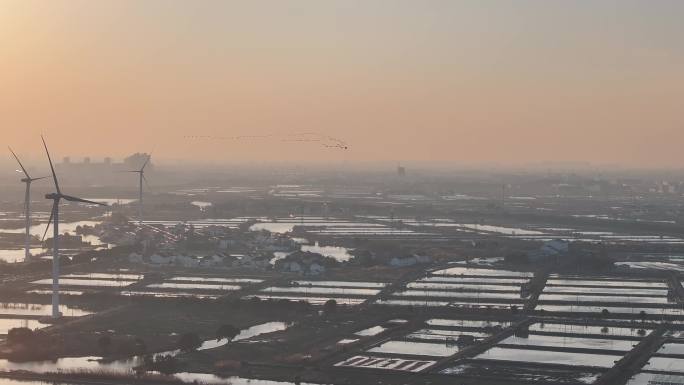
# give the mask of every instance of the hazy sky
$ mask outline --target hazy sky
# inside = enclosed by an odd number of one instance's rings
[[[630,0],[596,1],[546,0],[532,1],[270,0],[221,1],[123,0],[0,0],[0,144],[11,144],[23,153],[39,155],[39,134],[44,132],[57,156],[118,156],[154,148],[156,157],[208,161],[296,160],[301,161],[431,161],[465,163],[514,163],[573,160],[646,166],[684,166],[684,1]],[[266,140],[212,142],[185,140],[184,135],[242,135],[297,132],[318,131],[344,139],[352,147],[346,151],[327,149],[313,143]]]

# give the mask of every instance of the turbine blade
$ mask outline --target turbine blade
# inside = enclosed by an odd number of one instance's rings
[[[43,136],[41,134],[41,138],[43,142],[49,162],[52,174],[53,179],[55,184],[55,187],[57,191],[57,193],[61,195],[61,190],[60,190],[58,182],[54,168],[51,158],[50,154]]]
[[[109,206],[106,204],[101,202],[97,202],[80,198],[66,195],[62,195],[62,198],[68,201],[73,202],[77,202],[102,206]]]
[[[144,175],[143,173],[142,176],[142,177],[145,183],[145,185],[150,192],[152,192],[152,190],[145,176]]]
[[[142,166],[140,170],[140,172],[143,172],[144,168],[146,167],[149,162],[151,158],[151,154],[152,153],[148,154],[148,156],[146,160]]]
[[[54,217],[54,213],[56,209],[57,202],[56,200],[53,204],[53,208],[52,208],[50,216],[48,222],[47,222],[45,231],[41,241],[42,242],[44,241]]]
[[[34,181],[42,180],[50,177],[48,176],[45,176],[41,177],[35,178],[31,178],[29,179],[33,182]]]
[[[8,146],[8,148],[20,166],[22,171],[28,179],[31,179],[28,173],[25,168],[21,162],[18,157],[11,148],[11,147]]]

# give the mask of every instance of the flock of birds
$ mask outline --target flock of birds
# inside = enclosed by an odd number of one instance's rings
[[[298,133],[275,134],[253,135],[225,136],[203,135],[188,135],[183,138],[193,140],[218,141],[235,141],[268,140],[277,140],[281,142],[301,142],[314,143],[326,148],[344,150],[349,150],[349,145],[344,141],[339,139],[325,134],[314,132],[302,132]]]

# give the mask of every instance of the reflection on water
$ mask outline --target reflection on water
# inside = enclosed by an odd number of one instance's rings
[[[69,222],[59,223],[59,230],[61,234],[67,233],[74,234],[78,226],[88,226],[92,227],[100,223],[99,221],[93,221],[87,220],[85,221]],[[30,234],[42,238],[45,231],[46,225],[44,224],[38,224],[30,227]],[[99,237],[88,235],[90,236],[83,236],[83,242],[89,242],[94,246],[100,246],[105,245],[100,241]],[[0,229],[0,233],[5,233],[20,234],[25,232],[25,228],[10,229]]]
[[[344,247],[332,246],[319,246],[318,242],[316,242],[315,245],[301,245],[301,251],[306,252],[311,252],[321,254],[321,255],[333,258],[339,262],[344,262],[348,261],[354,257],[350,254],[350,250]]]
[[[244,340],[261,335],[275,332],[285,330],[292,325],[292,323],[278,322],[270,322],[253,326],[243,330],[233,339],[232,342]],[[230,341],[226,339],[220,340],[209,340],[204,342],[198,350],[204,350],[219,347],[228,344]]]
[[[10,263],[22,262],[25,256],[25,252],[23,248],[21,249],[4,249],[0,250],[0,260]],[[29,251],[32,256],[36,256],[46,252],[48,250],[43,248],[38,247],[36,248],[30,248]]]
[[[7,334],[10,329],[15,328],[28,328],[33,330],[42,328],[50,325],[48,325],[32,319],[8,318],[0,318],[0,334]]]
[[[5,302],[0,304],[0,314],[11,315],[42,316],[46,316],[51,314],[51,305],[36,304],[30,303],[9,303]],[[60,305],[59,310],[65,316],[81,316],[91,314],[91,312],[75,308],[70,307],[66,305]]]

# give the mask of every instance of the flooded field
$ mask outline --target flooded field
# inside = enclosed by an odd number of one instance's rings
[[[334,287],[300,286],[298,287],[269,287],[261,290],[262,292],[271,293],[286,293],[309,294],[313,294],[317,295],[320,294],[339,295],[343,296],[347,295],[368,296],[376,295],[380,290],[376,289],[354,288]]]
[[[684,344],[682,343],[666,343],[658,350],[658,354],[683,355],[684,355]]]
[[[643,368],[643,370],[655,371],[671,373],[684,373],[684,358],[657,357],[651,357],[648,362]]]
[[[611,296],[602,295],[580,294],[573,295],[569,294],[548,294],[544,293],[539,296],[539,301],[548,301],[571,302],[576,303],[581,302],[585,302],[589,303],[594,302],[617,303],[628,303],[651,304],[666,304],[671,302],[664,296],[658,297],[638,296],[621,296],[617,295]]]
[[[642,296],[661,296],[659,297],[667,296],[669,290],[663,289],[628,288],[607,287],[601,288],[585,288],[574,286],[549,286],[544,289],[544,293],[553,294],[561,293],[576,294],[581,294],[586,293],[598,295],[619,295]]]
[[[477,356],[476,359],[519,362],[530,363],[564,365],[609,368],[614,366],[616,360],[621,359],[620,355],[595,354],[583,353],[535,350],[511,348],[494,347],[484,353]]]
[[[529,278],[533,277],[533,273],[529,272],[510,271],[506,270],[460,267],[454,267],[431,272],[433,276],[467,276],[496,277]]]
[[[339,305],[345,305],[349,306],[362,304],[367,300],[363,298],[337,297],[297,296],[285,295],[271,295],[262,294],[249,296],[246,299],[257,298],[264,300],[277,300],[300,301],[306,302],[315,305],[322,305],[330,300],[334,300]]]
[[[120,292],[120,295],[130,297],[150,297],[163,299],[164,298],[185,298],[206,299],[210,300],[219,298],[219,295],[213,294],[215,295],[210,294],[176,291],[169,292],[165,291],[139,290],[126,290]]]
[[[175,282],[179,281],[182,282],[195,282],[218,283],[236,283],[251,284],[260,283],[264,281],[260,279],[238,278],[228,278],[206,277],[184,276],[171,277],[168,281]]]
[[[434,343],[402,341],[388,341],[368,350],[369,353],[388,353],[402,355],[415,355],[420,356],[443,357],[450,356],[458,352],[459,348],[454,345],[450,346],[443,343]]]
[[[416,297],[439,298],[460,298],[462,299],[467,298],[475,300],[481,299],[485,301],[489,299],[521,299],[520,293],[512,292],[508,293],[504,292],[467,292],[447,291],[425,290],[408,290],[392,294],[398,297]]]
[[[34,330],[43,328],[49,326],[48,324],[45,324],[33,319],[7,318],[0,318],[0,334],[7,334],[10,329],[17,328],[28,328]]]
[[[571,279],[551,278],[547,280],[547,285],[556,286],[581,286],[596,287],[600,288],[605,287],[641,288],[660,288],[667,289],[667,284],[663,282],[627,280],[609,279],[596,280],[580,279]]]
[[[109,280],[87,279],[60,278],[59,284],[63,286],[72,286],[95,287],[125,287],[131,285],[136,281],[120,280]],[[47,278],[43,279],[31,282],[31,283],[39,285],[52,285],[52,279]]]
[[[234,291],[241,290],[242,286],[237,285],[219,284],[187,283],[165,282],[162,283],[150,284],[145,287],[155,289],[171,289],[194,290],[204,290],[227,291]]]
[[[46,316],[51,314],[51,305],[38,304],[32,303],[14,303],[2,302],[0,305],[0,314],[5,315],[34,316]],[[60,305],[60,310],[64,316],[69,316],[76,317],[91,314],[91,312],[65,305]]]
[[[640,338],[650,333],[651,329],[644,329],[609,326],[583,325],[557,323],[535,323],[528,328],[529,332],[542,333],[577,334],[601,336],[614,336]]]
[[[481,329],[495,327],[506,327],[510,326],[510,322],[504,321],[476,320],[460,319],[430,319],[426,321],[426,325],[436,327],[457,328],[458,330],[463,329]]]
[[[301,280],[292,281],[293,284],[300,286],[334,287],[341,288],[343,287],[358,288],[373,288],[380,289],[385,287],[388,283],[374,282],[346,281],[323,281]]]
[[[580,349],[585,349],[606,350],[626,352],[632,349],[638,341],[610,339],[590,338],[584,338],[564,336],[538,335],[530,334],[527,338],[523,338],[514,336],[509,337],[499,343],[501,345],[535,346]]]
[[[517,285],[530,281],[526,278],[497,278],[475,277],[455,277],[433,276],[418,279],[416,282],[447,283],[462,284],[468,283],[485,284]]]
[[[444,369],[440,373],[448,375],[464,375],[480,379],[483,383],[490,378],[498,381],[504,380],[513,384],[541,383],[556,384],[593,384],[604,369],[592,369],[584,368],[580,369],[572,367],[544,366],[532,363],[528,365],[521,363],[507,363],[500,361],[468,360],[464,363],[460,364]]]
[[[511,285],[494,285],[474,283],[465,284],[447,283],[419,282],[411,282],[405,286],[409,289],[441,290],[480,291],[492,291],[515,292],[519,293],[519,286]]]
[[[377,335],[387,330],[385,327],[381,326],[376,326],[356,332],[354,334],[358,336],[362,336],[364,337]]]
[[[249,339],[253,337],[285,330],[290,327],[293,323],[279,322],[270,322],[253,326],[243,330],[231,340],[224,339],[216,340],[218,339],[204,341],[200,347],[196,350],[204,350],[216,348],[231,343]]]
[[[624,306],[612,306],[604,305],[598,306],[575,304],[560,305],[544,304],[537,304],[536,310],[543,310],[547,312],[570,312],[593,313],[600,314],[605,308],[609,313],[624,314],[629,314],[638,315],[642,311],[649,315],[671,315],[680,316],[684,315],[684,311],[678,308],[664,307],[648,307],[632,306],[628,307]]]
[[[684,384],[684,375],[665,374],[657,373],[638,373],[630,379],[626,385],[679,385]]]
[[[477,339],[482,339],[490,336],[490,333],[469,331],[453,330],[431,329],[421,329],[404,337],[407,339],[444,341],[442,342],[455,341],[460,337],[463,336],[471,336]]]
[[[24,261],[25,255],[25,250],[22,248],[15,249],[0,249],[0,260],[9,263],[15,263]],[[39,247],[35,247],[29,249],[32,256],[37,256],[44,253],[49,250]]]
[[[60,277],[67,278],[81,278],[98,280],[114,280],[137,281],[141,280],[145,277],[141,274],[121,273],[74,273],[70,274],[63,275]]]

